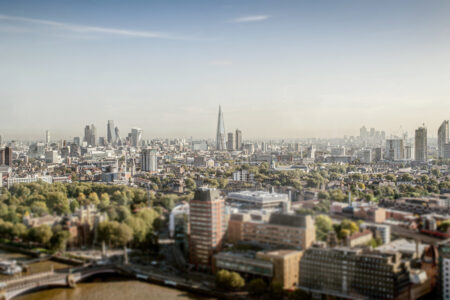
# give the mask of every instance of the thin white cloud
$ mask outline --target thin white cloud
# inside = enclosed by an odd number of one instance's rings
[[[160,32],[144,31],[139,31],[123,29],[112,28],[92,26],[81,25],[40,19],[28,18],[14,16],[4,15],[0,15],[0,20],[36,24],[44,25],[65,30],[76,32],[96,34],[107,34],[124,36],[146,38],[171,39],[187,39],[185,38],[177,37],[166,34]]]
[[[233,62],[229,60],[216,60],[209,62],[213,65],[224,66],[231,65]]]
[[[230,22],[237,23],[241,23],[254,22],[258,22],[266,20],[270,18],[270,16],[266,15],[254,15],[250,16],[246,16],[234,19]]]

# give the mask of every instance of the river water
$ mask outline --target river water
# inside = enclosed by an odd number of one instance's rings
[[[52,261],[45,261],[37,263],[30,264],[27,271],[19,275],[14,275],[15,277],[28,275],[43,272],[50,271],[52,267],[56,270],[57,269],[61,269],[69,267],[68,265]],[[18,253],[14,253],[6,252],[0,249],[0,260],[16,260],[17,262],[30,260],[34,258]],[[0,281],[7,278],[12,278],[8,275],[4,275],[0,274]]]
[[[129,300],[142,300],[147,299],[151,300],[200,299],[200,297],[181,291],[147,283],[133,280],[116,281],[112,281],[102,278],[101,281],[99,279],[92,282],[84,283],[78,283],[75,289],[67,288],[59,288],[43,290],[36,292],[20,296],[14,299],[21,300],[62,300],[71,299],[94,300],[106,299]]]
[[[116,300],[136,300],[145,299],[154,300],[177,299],[181,300],[186,299],[209,299],[174,289],[130,279],[113,276],[102,276],[90,280],[90,281],[77,284],[76,288],[57,288],[41,290],[19,296],[13,299],[22,300],[70,300],[74,299],[91,300]],[[52,265],[54,269],[67,268],[67,265],[49,261],[31,264],[27,273],[22,275],[25,275],[52,270]],[[4,252],[0,250],[0,260],[5,259],[14,259],[18,261],[27,260],[31,258],[21,254]],[[0,275],[0,281],[11,276]]]

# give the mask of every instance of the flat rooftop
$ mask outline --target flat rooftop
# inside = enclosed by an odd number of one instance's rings
[[[288,200],[288,195],[286,194],[275,193],[271,193],[263,191],[242,191],[240,192],[232,192],[227,195],[227,199],[234,199],[240,201],[255,202],[259,202],[263,203],[268,202],[287,202]]]
[[[385,251],[391,251],[412,254],[416,252],[416,244],[414,241],[410,241],[405,239],[398,239],[388,244],[382,245],[376,248],[376,250],[384,252]],[[419,246],[419,253],[422,254],[425,249],[428,245],[426,244],[420,243]]]

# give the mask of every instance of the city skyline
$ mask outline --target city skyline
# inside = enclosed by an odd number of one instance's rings
[[[396,0],[315,0],[200,0],[178,1],[156,0],[0,0],[0,238],[0,300],[69,299],[213,299],[450,299],[450,133],[450,1]]]
[[[54,132],[48,129],[43,129],[44,131],[37,135],[27,136],[21,138],[20,136],[11,136],[6,133],[0,132],[0,137],[5,141],[11,140],[24,141],[42,141],[46,142],[47,136],[51,134],[53,141],[77,138],[85,138],[86,132],[81,131],[77,134],[74,135],[70,134],[55,135]],[[245,135],[247,140],[290,140],[313,139],[338,139],[348,137],[361,137],[361,128],[365,128],[368,130],[375,130],[375,128],[364,124],[359,127],[354,129],[354,134],[348,135],[345,134],[333,136],[285,136],[283,135],[271,137],[249,136]],[[377,132],[385,133],[385,139],[392,139],[404,138],[405,133],[407,137],[406,140],[414,140],[414,133],[417,128],[424,126],[428,131],[427,137],[433,140],[437,140],[440,126],[435,130],[430,130],[426,123],[420,123],[412,131],[408,131],[401,126],[391,132],[382,130],[380,131],[376,128]],[[146,134],[146,130],[133,126],[127,129],[131,131],[136,128],[141,130],[141,139],[145,140],[149,139],[168,138],[189,138],[200,140],[213,140],[217,145],[218,126],[215,127],[215,136],[196,136],[190,135],[180,136],[172,135],[168,136],[158,135],[151,136]],[[108,137],[109,125],[111,121],[114,125],[115,120],[108,120],[105,126],[100,125],[100,130],[98,134],[96,133],[96,138],[104,138],[109,144]],[[97,128],[97,124],[94,123],[81,126],[84,128],[92,125]],[[223,112],[220,107],[221,120],[223,124]],[[225,133],[225,149],[227,145],[227,133]],[[220,122],[216,116],[215,126],[219,122]],[[448,120],[441,120],[439,124],[443,122],[448,122]],[[119,126],[115,126],[115,130],[119,130]],[[117,137],[116,131],[114,131],[114,136]],[[59,132],[65,132],[62,128]],[[102,131],[103,127],[107,128]],[[124,132],[128,132],[126,128]],[[235,129],[231,129],[232,133]],[[241,130],[237,129],[242,134]]]
[[[217,105],[222,104],[227,122],[244,131],[246,137],[259,138],[335,137],[356,135],[360,126],[376,127],[389,133],[402,128],[412,134],[419,124],[425,123],[431,136],[435,136],[441,121],[448,119],[450,87],[446,84],[450,68],[448,30],[450,23],[448,1],[437,1],[432,4],[415,1],[378,1],[374,3],[320,1],[316,3],[289,1],[282,6],[268,1],[248,2],[230,1],[219,3],[196,1],[180,4],[175,15],[173,4],[159,1],[124,3],[109,1],[67,3],[56,1],[5,1],[0,4],[0,36],[2,40],[0,77],[7,88],[0,91],[3,106],[0,121],[1,134],[6,138],[26,139],[41,138],[43,131],[50,130],[52,137],[81,136],[80,129],[86,124],[97,124],[103,137],[103,126],[109,119],[118,121],[119,128],[143,127],[145,137],[160,136],[214,138]]]

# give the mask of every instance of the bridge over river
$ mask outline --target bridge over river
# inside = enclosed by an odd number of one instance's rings
[[[128,276],[136,276],[136,273],[132,269],[122,265],[96,265],[92,266],[86,266],[84,267],[45,272],[6,280],[0,282],[0,300],[8,300],[25,293],[34,290],[55,287],[75,287],[77,282],[79,282],[89,277],[100,274],[116,274]]]

